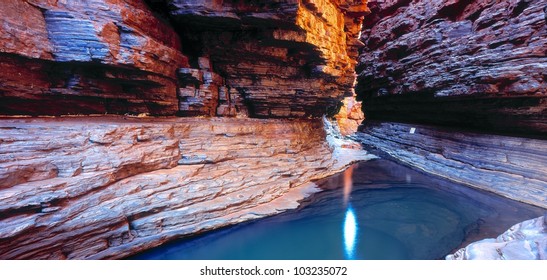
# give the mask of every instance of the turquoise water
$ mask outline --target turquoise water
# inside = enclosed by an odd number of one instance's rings
[[[169,243],[132,257],[132,259],[199,259],[203,260],[268,259],[439,259],[470,242],[499,235],[514,224],[543,214],[544,210],[429,176],[388,160],[380,159],[357,164],[343,173],[332,177],[319,183],[324,191],[311,196],[298,209],[274,216],[218,230]]]

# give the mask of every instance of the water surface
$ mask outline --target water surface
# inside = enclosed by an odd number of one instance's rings
[[[322,181],[321,186],[325,190],[310,197],[297,209],[279,215],[237,225],[169,243],[132,257],[134,259],[190,259],[213,260],[258,259],[439,259],[470,242],[499,235],[516,223],[543,215],[545,210],[511,200],[486,192],[473,189],[415,171],[407,167],[385,159],[379,159],[357,164],[343,173]]]

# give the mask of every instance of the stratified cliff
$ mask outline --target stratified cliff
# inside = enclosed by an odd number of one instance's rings
[[[164,243],[173,239],[232,224],[271,215],[298,206],[298,201],[317,190],[311,181],[339,172],[353,161],[371,158],[364,151],[335,149],[327,144],[321,120],[296,121],[247,119],[83,117],[61,118],[16,118],[0,119],[0,259],[49,259],[120,258]]]
[[[365,115],[370,119],[416,122],[472,127],[497,131],[545,135],[547,130],[547,29],[545,2],[530,0],[454,0],[444,1],[400,0],[382,1],[370,0],[371,15],[366,17],[361,38],[365,45],[359,57],[357,94],[363,99]]]
[[[359,33],[363,17],[368,11],[365,1],[315,0],[236,1],[130,0],[52,1],[48,0],[6,0],[0,9],[0,63],[3,70],[0,74],[0,114],[7,115],[20,114],[44,115],[106,113],[149,113],[157,115],[213,115],[233,116],[237,114],[261,117],[293,117],[320,116],[328,110],[335,110],[343,96],[352,96]]]
[[[139,0],[113,1],[94,0],[90,1],[7,0],[2,2],[0,10],[0,92],[0,114],[40,114],[45,115],[107,113],[148,113],[166,115],[173,114],[178,110],[176,94],[177,83],[175,73],[178,68],[188,65],[188,60],[180,51],[180,40],[171,27],[154,16],[145,3]]]
[[[153,0],[98,0],[76,1],[36,0],[4,0],[0,9],[0,116],[0,139],[0,259],[120,258],[179,237],[280,212],[293,207],[315,187],[310,182],[341,170],[350,162],[368,157],[345,157],[329,146],[320,120],[273,120],[194,118],[133,118],[129,116],[38,118],[12,117],[8,115],[125,114],[177,115],[185,116],[316,117],[337,109],[343,97],[352,96],[361,22],[367,12],[366,1],[312,0],[233,1]]]
[[[207,70],[210,65],[202,65],[199,57],[207,57],[212,62],[214,70],[226,81],[220,89],[220,102],[224,112],[233,113],[232,106],[240,108],[247,104],[248,115],[263,117],[288,117],[321,116],[329,106],[334,109],[343,95],[352,95],[355,61],[359,44],[358,36],[363,15],[368,11],[364,1],[331,1],[327,0],[305,1],[284,0],[270,1],[198,1],[175,0],[153,2],[168,2],[169,17],[173,19],[185,42],[191,46],[190,52],[197,61],[192,65]],[[186,90],[182,93],[181,108],[194,106],[193,86],[189,95]],[[211,92],[203,91],[197,95],[208,96]],[[214,99],[215,88],[210,98]]]

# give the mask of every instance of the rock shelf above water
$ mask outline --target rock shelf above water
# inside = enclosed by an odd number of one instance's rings
[[[277,213],[298,206],[298,201],[317,190],[312,181],[338,172],[352,162],[373,157],[360,150],[346,150],[329,146],[320,120],[303,121],[239,119],[94,117],[74,117],[70,118],[24,118],[0,119],[0,259],[89,259],[120,258],[159,245],[175,238]]]
[[[547,168],[545,164],[547,160],[547,141],[545,140],[485,134],[433,126],[383,122],[367,122],[353,138],[364,144],[374,147],[407,164],[423,171],[463,184],[495,193],[516,200],[541,207],[547,210]]]

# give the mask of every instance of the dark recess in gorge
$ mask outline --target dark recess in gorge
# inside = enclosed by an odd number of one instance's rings
[[[360,24],[368,10],[365,3],[358,1],[201,1],[179,0],[128,0],[120,2],[22,0],[9,2],[2,6],[2,16],[0,20],[0,59],[7,70],[0,74],[0,115],[133,114],[196,116],[246,116],[264,118],[295,118],[318,117],[338,106],[342,97],[352,95]]]
[[[469,0],[433,1],[429,4],[422,1],[372,1],[368,2],[372,13],[370,17],[365,17],[361,39],[365,45],[360,51],[359,63],[356,68],[358,79],[356,90],[359,100],[363,101],[363,109],[368,120],[377,120],[440,125],[498,134],[525,136],[543,139],[547,137],[547,77],[544,73],[547,66],[547,31],[543,4],[538,1],[521,0],[503,1]]]

